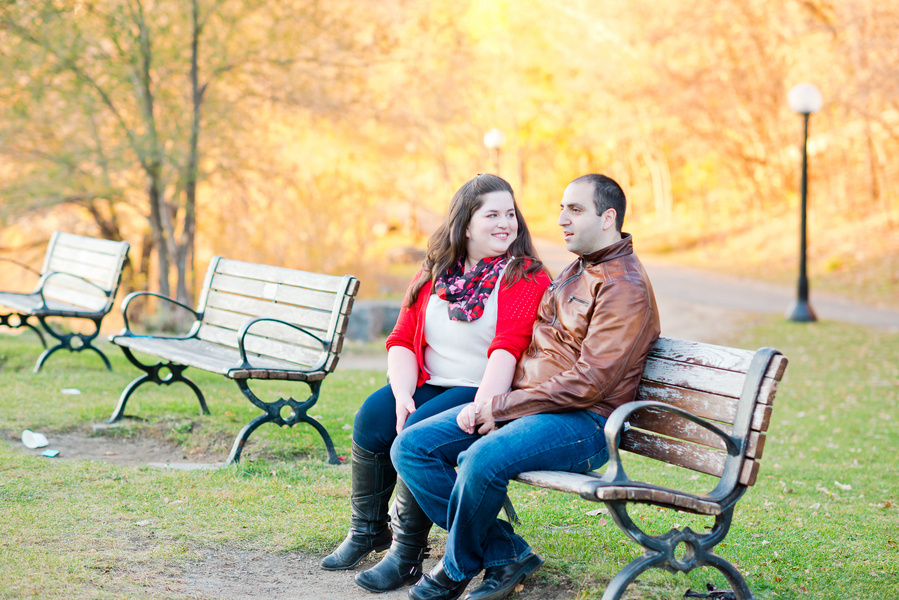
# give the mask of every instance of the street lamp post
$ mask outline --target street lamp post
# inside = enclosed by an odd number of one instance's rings
[[[500,170],[500,151],[506,140],[505,134],[500,130],[496,128],[493,128],[485,133],[483,140],[485,146],[490,150],[493,157],[495,174],[499,176]]]
[[[802,150],[801,196],[800,255],[800,271],[799,275],[797,301],[788,312],[787,316],[788,320],[799,322],[812,322],[818,320],[809,302],[809,288],[807,274],[807,196],[808,178],[807,155],[808,127],[810,114],[818,111],[822,108],[823,100],[821,93],[814,85],[807,83],[802,83],[793,87],[788,94],[788,104],[791,110],[802,115],[804,122]]]

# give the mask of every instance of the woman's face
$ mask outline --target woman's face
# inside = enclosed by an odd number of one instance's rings
[[[466,230],[467,246],[467,267],[470,268],[483,258],[499,256],[505,253],[517,237],[518,227],[513,198],[509,192],[503,191],[497,191],[483,195],[483,205],[474,212]]]

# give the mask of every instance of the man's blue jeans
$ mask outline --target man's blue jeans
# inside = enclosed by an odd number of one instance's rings
[[[522,472],[534,470],[554,470],[584,472],[600,467],[609,459],[603,430],[605,418],[585,410],[566,413],[532,415],[512,421],[485,436],[467,434],[458,427],[456,421],[461,405],[408,427],[397,438],[391,449],[392,462],[427,516],[449,533],[443,561],[445,572],[456,581],[474,577],[484,568],[509,564],[524,556],[530,549],[529,545],[513,531],[511,524],[498,518],[507,490],[508,482]]]

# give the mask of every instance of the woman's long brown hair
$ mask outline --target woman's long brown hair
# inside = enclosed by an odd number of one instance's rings
[[[492,192],[505,191],[512,195],[514,208],[518,226],[517,236],[506,252],[506,257],[514,257],[506,267],[502,283],[511,286],[523,277],[531,281],[538,272],[546,270],[535,250],[530,233],[517,205],[511,185],[499,176],[488,174],[481,174],[462,185],[453,196],[446,218],[429,240],[426,257],[422,265],[422,274],[412,287],[407,298],[407,306],[414,304],[422,287],[429,281],[434,282],[439,275],[446,272],[467,256],[467,239],[465,233],[473,215],[483,204],[483,196]]]

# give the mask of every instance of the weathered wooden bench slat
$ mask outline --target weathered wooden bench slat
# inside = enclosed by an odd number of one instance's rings
[[[109,280],[115,273],[111,274],[109,269],[92,264],[72,261],[66,257],[54,256],[49,263],[49,271],[56,271],[62,273],[67,273],[81,277],[90,281],[105,289],[109,289],[114,282]]]
[[[294,305],[300,307],[322,310],[330,315],[338,296],[334,293],[315,290],[287,285],[248,279],[217,273],[213,278],[210,287],[213,290],[247,296]]]
[[[649,358],[643,373],[644,379],[730,397],[739,399],[745,377],[742,373],[677,362],[665,359]],[[760,396],[767,399],[764,403],[769,404],[776,391],[776,380],[771,377],[766,377],[762,386]]]
[[[92,249],[78,245],[78,241],[72,240],[67,241],[58,240],[53,254],[53,258],[60,258],[71,262],[98,266],[105,268],[115,268],[118,257],[118,253],[101,244],[99,249]]]
[[[53,247],[64,255],[71,250],[87,250],[93,252],[115,256],[119,256],[121,252],[120,245],[126,242],[118,242],[63,232],[54,232],[54,238],[50,240]]]
[[[636,400],[646,400],[662,402],[685,409],[697,416],[715,421],[732,422],[736,416],[739,403],[737,399],[687,389],[665,384],[643,380],[638,388]],[[769,424],[773,406],[760,403],[754,409],[751,428],[756,431],[766,431]]]
[[[224,259],[219,262],[215,272],[230,275],[234,275],[243,278],[290,285],[309,289],[344,294],[344,283],[341,277],[281,268]],[[353,290],[352,295],[357,291]]]
[[[293,370],[304,369],[316,365],[323,355],[321,347],[316,351],[306,347],[293,345],[262,337],[248,334],[245,339],[245,347],[247,351],[259,355],[294,363]],[[212,325],[204,324],[198,332],[196,338],[237,349],[237,337],[234,331],[217,327]],[[334,355],[329,353],[325,360],[333,360]],[[329,370],[326,362],[323,370]]]
[[[96,294],[92,294],[86,289],[87,285],[83,290],[76,290],[71,287],[64,287],[56,284],[65,278],[60,275],[52,279],[43,286],[44,298],[54,300],[82,309],[88,309],[92,312],[102,311],[109,299],[94,287]]]
[[[321,330],[328,330],[331,322],[331,315],[317,310],[298,307],[292,305],[276,303],[253,298],[215,291],[210,291],[207,300],[207,306],[254,316],[264,314],[269,317]],[[347,315],[340,315],[338,331],[344,332]]]
[[[669,414],[649,409],[634,414],[630,419],[631,426],[652,433],[679,439],[722,451],[726,451],[726,445],[720,437],[707,429],[686,419],[673,417]],[[746,456],[752,458],[759,458],[762,454],[766,435],[757,431],[752,431],[749,436],[749,443],[747,447]],[[733,432],[733,427],[725,423],[719,423],[718,427],[730,436]]]
[[[300,332],[277,323],[267,322],[260,322],[252,327],[251,331],[255,335],[317,350],[321,349],[320,342]],[[212,325],[237,332],[247,320],[246,315],[211,307],[206,309],[203,320],[205,324]],[[335,355],[341,351],[344,339],[341,337],[332,343],[330,352]],[[325,337],[325,330],[309,327],[305,328],[319,337]]]
[[[733,371],[746,374],[756,352],[671,338],[660,337],[653,346],[649,355],[656,358],[661,358],[677,362]],[[778,381],[782,378],[788,361],[784,356],[778,356],[774,359],[774,366],[769,371],[768,376]]]
[[[338,463],[338,457],[326,429],[306,413],[317,401],[322,380],[336,368],[349,316],[359,284],[353,276],[335,277],[214,257],[209,266],[195,313],[197,320],[186,339],[174,340],[157,337],[135,337],[128,328],[127,307],[134,295],[128,297],[123,307],[126,330],[110,339],[122,347],[127,357],[146,374],[133,381],[123,392],[109,422],[122,418],[128,398],[139,385],[148,381],[159,384],[182,381],[194,389],[204,413],[208,412],[202,393],[196,385],[182,375],[184,368],[191,367],[216,372],[234,380],[245,396],[264,413],[243,428],[232,446],[229,462],[238,461],[247,437],[262,423],[272,422],[284,427],[306,422],[316,428],[325,443],[331,463]],[[249,387],[249,379],[291,380],[307,383],[310,389],[310,398],[300,401],[290,398],[269,402],[259,399]],[[168,362],[155,365],[143,365],[130,353],[132,349],[150,354]],[[166,368],[172,375],[164,380],[159,373]]]
[[[754,352],[746,350],[670,338],[660,337],[651,349],[649,355],[653,357],[720,369],[735,371],[745,374],[749,368]]]

